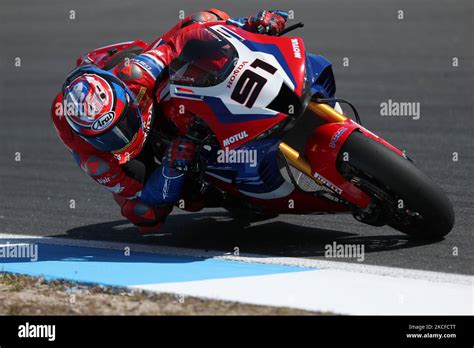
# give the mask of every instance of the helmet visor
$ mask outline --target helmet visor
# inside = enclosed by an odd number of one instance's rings
[[[141,119],[139,110],[134,103],[129,103],[126,110],[116,125],[104,133],[97,136],[84,138],[85,140],[98,149],[107,152],[113,152],[124,148],[129,145],[137,134],[141,126]]]

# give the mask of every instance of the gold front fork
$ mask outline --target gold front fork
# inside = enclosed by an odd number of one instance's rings
[[[319,181],[314,178],[311,171],[311,166],[307,159],[303,156],[297,151],[282,141],[278,147],[288,160],[289,164],[308,176],[315,181],[319,183]],[[323,119],[329,123],[339,122],[343,122],[347,119],[344,115],[340,113],[330,106],[326,104],[322,104],[311,101],[308,105],[308,109],[312,111],[315,115]]]
[[[309,109],[313,112],[319,117],[323,119],[329,123],[342,122],[343,122],[348,118],[343,115],[330,106],[326,104],[314,103],[316,102],[311,101],[308,105],[308,109]]]
[[[288,160],[289,164],[310,177],[312,177],[311,168],[310,164],[307,159],[303,157],[300,153],[282,141],[279,145],[279,148],[286,158]]]

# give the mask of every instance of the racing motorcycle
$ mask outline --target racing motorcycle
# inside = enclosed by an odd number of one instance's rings
[[[204,30],[212,34],[213,39],[204,43],[196,42],[188,43],[180,56],[169,65],[169,78],[155,93],[164,120],[170,108],[183,108],[196,116],[197,130],[188,136],[199,144],[199,151],[188,180],[184,203],[201,202],[201,204],[184,204],[179,207],[193,212],[205,207],[220,206],[236,214],[258,214],[263,217],[281,214],[321,214],[350,213],[360,222],[375,226],[388,225],[397,230],[415,237],[427,239],[439,239],[450,232],[454,223],[454,211],[445,193],[429,178],[414,166],[413,161],[402,151],[362,126],[359,115],[353,105],[335,96],[336,86],[330,61],[320,55],[307,53],[302,38],[283,36],[288,32],[304,25],[299,23],[288,28],[277,36],[268,36],[251,33],[229,25],[216,23],[197,27],[193,30]],[[91,52],[77,63],[87,61],[107,70],[123,60],[139,54],[148,44],[139,40],[132,42],[112,45]],[[301,153],[281,139],[298,122],[307,117],[317,117],[321,122],[313,129],[307,129],[305,148]],[[152,126],[150,137],[158,162],[166,145],[176,134],[171,121]],[[342,112],[341,104],[347,104],[353,111],[355,121]]]

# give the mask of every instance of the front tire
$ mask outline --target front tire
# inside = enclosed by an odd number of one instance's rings
[[[453,208],[446,194],[428,177],[418,169],[408,160],[374,140],[357,131],[350,135],[342,147],[338,161],[338,170],[349,179],[360,176],[369,181],[391,198],[390,206],[383,209],[387,224],[404,233],[424,239],[439,239],[446,235],[452,230],[455,218]],[[341,157],[343,153],[348,153],[348,160],[344,162]],[[379,203],[387,205],[387,201]],[[402,201],[402,209],[399,208]]]

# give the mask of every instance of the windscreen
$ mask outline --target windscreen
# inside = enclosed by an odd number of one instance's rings
[[[179,85],[199,87],[207,87],[216,85],[224,81],[230,74],[238,60],[238,54],[234,47],[221,35],[211,29],[199,28],[192,32],[187,36],[190,38],[184,47],[181,53],[170,65],[170,79],[171,83]]]

